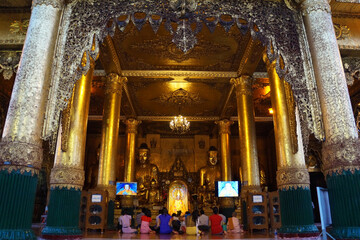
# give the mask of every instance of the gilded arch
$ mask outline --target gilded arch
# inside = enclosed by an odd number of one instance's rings
[[[314,133],[318,139],[323,139],[320,106],[311,66],[310,58],[306,42],[306,38],[300,13],[288,8],[284,2],[274,1],[242,0],[198,1],[196,5],[189,5],[185,9],[178,6],[176,0],[142,0],[138,1],[118,0],[75,0],[65,6],[59,36],[52,75],[52,81],[43,134],[43,138],[49,138],[56,133],[60,112],[65,108],[67,101],[71,96],[73,85],[79,77],[89,69],[88,63],[85,67],[80,67],[82,53],[86,52],[88,57],[96,57],[99,50],[99,45],[107,35],[113,36],[116,27],[123,31],[130,21],[140,30],[145,23],[149,22],[155,33],[162,22],[173,36],[173,42],[184,51],[192,47],[192,44],[196,43],[196,34],[204,27],[208,27],[210,31],[219,23],[226,31],[235,25],[243,33],[250,31],[252,38],[260,40],[267,49],[273,48],[273,52],[268,51],[267,54],[270,61],[281,57],[285,64],[285,68],[277,67],[278,72],[292,87],[295,99],[299,107],[303,132],[305,141],[310,133]],[[145,17],[141,18],[134,17],[136,12],[143,12]],[[190,42],[182,42],[178,36],[185,36]],[[225,15],[231,16],[231,20],[226,21],[220,16]],[[177,29],[172,28],[171,23],[177,23]],[[127,16],[120,21],[118,16]],[[91,49],[95,39],[95,50]],[[113,20],[111,26],[108,25],[109,20]],[[190,24],[197,25],[191,29]]]

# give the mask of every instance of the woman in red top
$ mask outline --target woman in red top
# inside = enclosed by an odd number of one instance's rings
[[[211,233],[214,234],[221,234],[225,233],[226,235],[226,232],[224,232],[221,224],[222,222],[222,218],[219,214],[218,216],[218,208],[214,206],[213,211],[214,214],[209,217],[211,228]]]
[[[140,233],[145,234],[151,233],[155,233],[155,231],[151,230],[150,225],[151,219],[152,221],[151,216],[151,211],[148,209],[146,209],[145,213],[146,214],[141,217],[141,222]]]

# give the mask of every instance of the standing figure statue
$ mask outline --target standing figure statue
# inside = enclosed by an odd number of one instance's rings
[[[221,170],[219,165],[217,165],[218,159],[218,153],[217,149],[213,146],[211,146],[208,152],[208,165],[200,169],[200,179],[199,194],[198,192],[200,202],[205,206],[212,205],[216,202],[215,193],[215,182],[220,180],[221,178]]]
[[[156,165],[149,163],[150,151],[146,143],[142,143],[139,149],[139,153],[138,157],[139,161],[139,165],[137,166],[136,171],[135,177],[138,184],[138,193],[137,195],[140,205],[149,204],[150,193],[152,189],[153,192],[159,186],[158,177],[158,168]],[[154,199],[151,200],[154,201]]]

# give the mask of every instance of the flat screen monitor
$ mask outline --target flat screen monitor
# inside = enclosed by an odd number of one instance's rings
[[[116,185],[116,195],[129,195],[136,196],[137,194],[137,182],[117,182]]]
[[[94,203],[101,203],[102,201],[102,195],[100,194],[92,194],[91,198],[91,202]]]
[[[253,200],[253,203],[262,203],[263,201],[263,196],[261,195],[254,195],[252,196]]]
[[[239,182],[237,181],[218,181],[217,183],[218,197],[239,197]]]

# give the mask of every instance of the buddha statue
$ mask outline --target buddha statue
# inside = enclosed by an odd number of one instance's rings
[[[219,181],[221,178],[221,170],[219,165],[217,164],[218,160],[218,153],[217,149],[213,146],[211,146],[208,152],[208,165],[200,169],[200,179],[199,198],[200,202],[204,205],[209,205],[214,204],[215,200],[216,202],[215,195],[215,181]]]
[[[156,165],[149,163],[150,151],[146,143],[142,143],[139,149],[138,157],[139,163],[137,166],[135,176],[136,180],[138,184],[138,194],[137,194],[140,205],[148,204],[149,202],[150,193],[151,189],[151,185],[153,185],[153,187],[157,187],[159,185],[158,178],[158,168]]]
[[[160,201],[160,192],[158,186],[155,181],[156,180],[152,180],[151,183],[149,194],[149,204],[154,205],[155,203],[155,205],[159,203]]]

